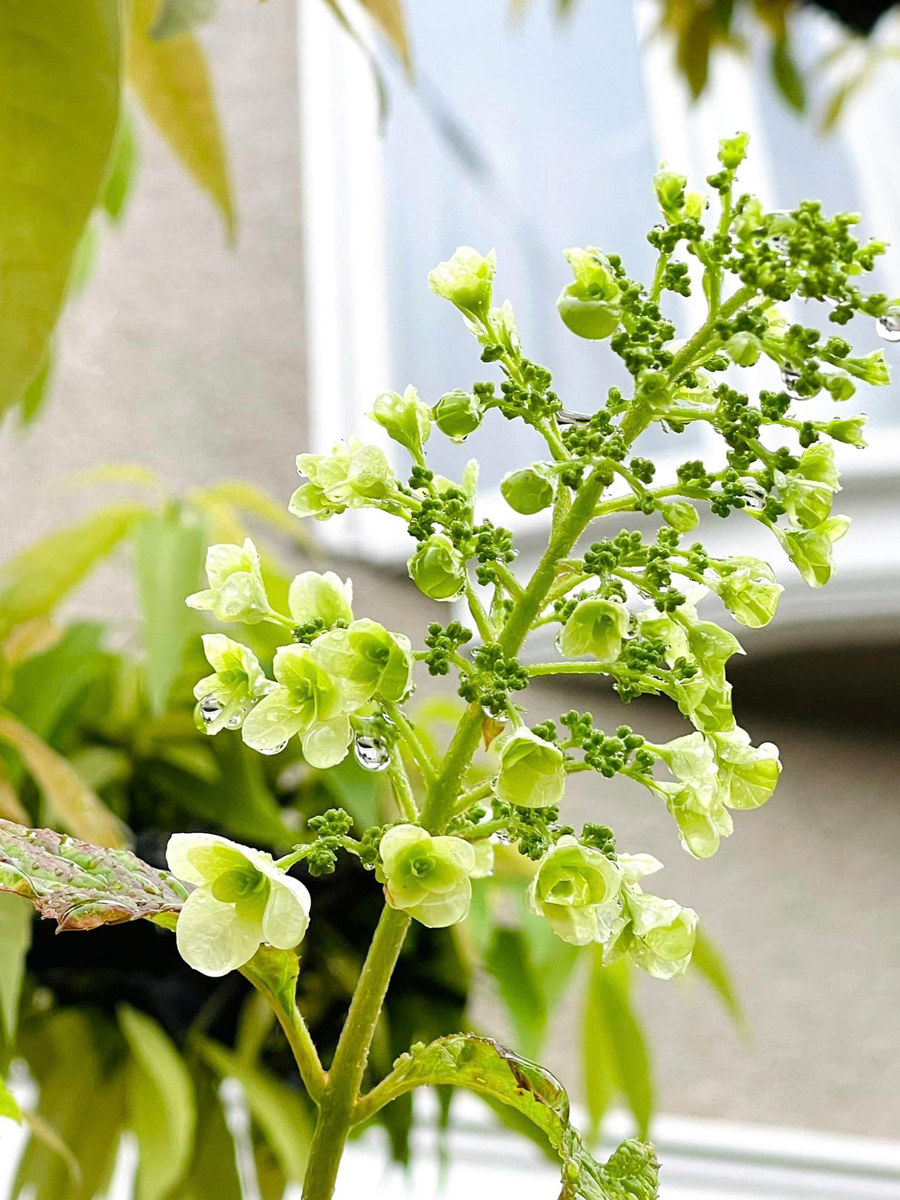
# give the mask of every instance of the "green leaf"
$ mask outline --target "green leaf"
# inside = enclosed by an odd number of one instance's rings
[[[200,506],[214,511],[223,504],[232,510],[237,509],[248,515],[259,518],[279,532],[288,534],[295,542],[310,548],[313,544],[304,522],[291,515],[281,500],[274,497],[261,488],[242,480],[224,480],[194,493],[191,498]]]
[[[527,1056],[534,1056],[540,1052],[544,1036],[548,1014],[545,997],[534,967],[528,942],[521,931],[497,926],[483,963],[496,982],[499,995],[506,1007],[516,1034],[516,1042]]]
[[[746,1033],[749,1027],[747,1017],[741,1001],[737,994],[731,973],[723,956],[714,943],[702,929],[698,928],[689,970],[700,973],[718,996],[737,1028]]]
[[[197,1119],[194,1157],[179,1195],[179,1200],[234,1200],[242,1195],[240,1180],[237,1169],[235,1145],[226,1121],[222,1105],[210,1074],[199,1065],[194,1076],[194,1083],[197,1106]]]
[[[207,21],[217,12],[218,0],[163,0],[150,31],[150,36],[160,41],[187,33],[195,27]]]
[[[798,113],[804,112],[806,107],[806,92],[804,80],[792,55],[787,35],[775,39],[772,49],[771,68],[773,78],[779,91],[788,104]]]
[[[491,1040],[473,1035],[459,1034],[438,1039],[427,1046],[419,1045],[398,1059],[395,1068],[373,1093],[377,1103],[362,1111],[367,1118],[385,1104],[419,1086],[446,1084],[467,1088],[516,1110],[540,1128],[561,1160],[563,1187],[558,1200],[654,1200],[658,1193],[658,1167],[652,1145],[632,1139],[621,1144],[605,1165],[598,1164],[585,1149],[579,1134],[569,1122],[569,1097],[555,1078],[542,1068],[501,1048]]]
[[[143,614],[144,668],[146,694],[152,713],[159,714],[165,710],[172,684],[180,672],[186,638],[197,626],[197,614],[186,606],[185,597],[199,587],[206,547],[206,528],[194,509],[177,505],[161,515],[146,518],[135,528],[136,571]]]
[[[14,747],[20,755],[25,766],[40,788],[52,818],[73,834],[99,846],[122,846],[128,843],[128,830],[86,784],[71,764],[28,728],[11,716],[0,715],[0,740]]]
[[[46,362],[50,339],[63,306],[72,258],[101,189],[115,132],[119,102],[120,0],[58,0],[54,3],[35,3],[31,0],[5,0],[0,7],[0,140],[0,269],[0,412],[18,400]]]
[[[63,836],[51,830],[31,830],[0,819],[0,892],[13,892],[32,901],[40,915],[58,922],[61,930],[89,930],[105,924],[116,924],[143,918],[157,919],[158,923],[171,924],[170,915],[180,912],[187,891],[173,876],[151,867],[126,850],[105,849]]]
[[[704,7],[697,7],[680,32],[676,49],[677,64],[688,84],[692,97],[696,100],[705,89],[708,77],[713,30],[713,21],[708,10]]]
[[[247,1063],[239,1056],[218,1043],[205,1039],[198,1039],[196,1045],[201,1057],[220,1077],[236,1079],[243,1089],[247,1105],[254,1120],[271,1149],[283,1173],[290,1182],[303,1182],[312,1130],[310,1113],[299,1093],[263,1069]]]
[[[101,203],[109,218],[116,223],[120,223],[124,215],[133,187],[140,155],[136,131],[132,120],[125,107],[121,110],[114,144],[101,199]]]
[[[122,1005],[118,1011],[119,1024],[132,1053],[127,1070],[128,1121],[137,1137],[140,1155],[137,1177],[136,1200],[165,1200],[187,1171],[193,1154],[196,1114],[193,1083],[181,1055],[156,1021],[135,1009]]]
[[[107,1191],[122,1131],[124,1104],[124,1077],[121,1068],[121,1043],[115,1028],[105,1017],[72,1007],[55,1010],[21,1031],[18,1047],[40,1089],[38,1112],[26,1118],[33,1132],[20,1164],[13,1190],[14,1200],[32,1196],[42,1200],[91,1200]]]
[[[80,705],[86,692],[109,675],[111,656],[99,648],[104,626],[97,623],[78,622],[66,629],[62,637],[47,649],[30,657],[16,668],[13,690],[8,699],[8,707],[14,711],[21,722],[46,741],[53,742],[71,719],[72,710]],[[19,625],[16,631],[17,636],[25,626]]]
[[[0,566],[0,639],[20,622],[50,613],[77,584],[118,546],[137,520],[147,513],[147,506],[130,503],[105,507],[83,520],[48,535]]]
[[[20,420],[23,427],[29,427],[43,411],[50,394],[54,371],[54,351],[52,342],[47,345],[43,364],[24,391],[19,411]]]
[[[191,34],[184,34],[161,42],[150,35],[150,27],[156,16],[157,0],[134,0],[127,50],[127,76],[143,108],[197,184],[210,196],[222,215],[229,240],[235,235],[235,214],[226,159],[209,72],[203,50]]]
[[[32,910],[29,904],[20,897],[5,893],[0,895],[0,983],[0,1048],[5,1037],[6,1044],[11,1046],[15,1042],[19,1001],[26,957],[31,941]]]
[[[11,1119],[20,1123],[22,1119],[22,1115],[17,1102],[15,1098],[9,1090],[1,1076],[0,1079],[0,1119],[5,1118]]]
[[[593,953],[584,1015],[586,1087],[593,1121],[598,1126],[609,1100],[610,1084],[623,1093],[636,1120],[641,1137],[646,1137],[654,1105],[652,1075],[646,1042],[639,1022],[631,1004],[628,960],[622,957],[610,967],[603,967],[601,950],[598,946]],[[591,1074],[596,1065],[601,1076],[592,1085]],[[599,1055],[607,1056],[607,1062],[600,1061]]]
[[[411,69],[410,49],[402,0],[361,0],[362,6],[366,9],[393,47],[407,68]]]

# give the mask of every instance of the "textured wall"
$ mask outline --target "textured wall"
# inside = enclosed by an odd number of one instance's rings
[[[743,1045],[703,989],[646,981],[639,990],[658,1058],[662,1107],[669,1111],[899,1137],[897,1104],[900,1052],[897,1036],[900,816],[894,731],[878,723],[869,687],[888,677],[880,651],[862,672],[852,653],[833,669],[798,658],[744,671],[745,701],[738,713],[755,738],[779,742],[786,766],[778,797],[763,811],[736,815],[737,832],[712,862],[695,863],[678,848],[671,820],[641,790],[578,777],[576,818],[611,820],[624,847],[653,851],[667,863],[660,889],[698,908],[732,964],[754,1028],[753,1043]],[[181,488],[229,475],[247,477],[286,497],[293,484],[292,454],[303,441],[303,354],[294,18],[289,0],[260,5],[232,2],[205,35],[218,81],[242,227],[237,251],[225,251],[215,216],[150,130],[145,134],[141,181],[123,230],[106,238],[90,291],[68,317],[52,408],[24,440],[8,426],[0,435],[4,555],[87,504],[83,494],[58,487],[61,475],[113,460],[141,462]],[[432,614],[399,579],[354,567],[359,608],[418,634]],[[600,724],[617,725],[621,710],[608,694],[544,689],[536,697],[545,716],[596,701]],[[119,575],[109,571],[83,592],[78,608],[112,614],[129,610]],[[574,1079],[574,1020],[561,1021],[549,1058],[565,1080]],[[627,718],[652,735],[678,732],[667,709],[641,703]],[[485,989],[478,1011],[491,1023],[494,1009]]]

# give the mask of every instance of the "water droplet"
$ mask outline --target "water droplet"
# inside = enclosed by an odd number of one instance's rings
[[[264,749],[259,749],[259,753],[269,756],[275,755],[283,751],[288,746],[288,740],[286,740],[279,745]]]
[[[785,390],[795,399],[801,398],[799,393],[796,389],[796,385],[801,377],[801,373],[799,369],[790,362],[786,362],[782,370],[782,380]]]
[[[559,426],[567,426],[590,423],[591,418],[589,415],[575,412],[563,409],[556,413],[556,421]]]
[[[200,700],[199,705],[199,711],[202,719],[205,725],[211,725],[222,713],[223,709],[217,698],[213,695],[208,695]]]
[[[878,318],[876,322],[876,331],[879,337],[886,341],[893,343],[900,342],[900,312],[890,312]]]
[[[390,756],[388,748],[380,739],[366,735],[360,735],[356,738],[354,750],[356,760],[362,768],[369,771],[378,772],[386,770],[390,762]]]
[[[231,716],[226,722],[226,728],[231,729],[235,729],[241,726],[243,718],[243,714],[239,711]]]
[[[751,481],[744,481],[745,507],[761,511],[764,507],[767,499],[767,494],[765,490],[758,482],[750,480]]]

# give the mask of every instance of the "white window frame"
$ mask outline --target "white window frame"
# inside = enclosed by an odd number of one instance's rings
[[[319,452],[354,433],[381,444],[392,461],[404,471],[403,453],[365,416],[378,392],[397,387],[389,351],[385,257],[385,214],[378,86],[365,45],[372,45],[372,31],[362,10],[350,10],[359,39],[351,39],[322,0],[298,0],[301,168],[303,200],[309,448]],[[811,594],[768,534],[746,521],[746,551],[772,560],[786,588],[779,623],[756,635],[755,647],[777,646],[803,625],[804,639],[817,642],[859,636],[859,616],[865,614],[867,638],[895,631],[900,611],[900,539],[888,534],[900,506],[900,427],[882,431],[864,454],[839,446],[840,464],[851,492],[855,521],[853,535],[837,547],[838,572],[824,596]],[[716,57],[707,93],[694,106],[673,66],[671,44],[651,34],[659,14],[656,0],[635,0],[635,22],[646,47],[642,65],[659,157],[703,180],[722,130],[738,129],[754,101],[748,69],[740,56]],[[867,124],[884,130],[882,145],[890,144],[890,112],[882,110],[878,86],[872,86],[849,107],[840,134],[849,144],[859,173],[873,193],[872,224],[895,233],[894,244],[900,247],[900,214],[893,200],[899,190],[885,185],[875,141],[861,134]],[[409,553],[410,541],[400,522],[381,513],[358,509],[316,529],[333,552],[382,564],[400,565]],[[480,515],[510,527],[517,536],[524,567],[547,533],[544,515],[525,519],[511,512],[495,489],[481,497]],[[770,157],[764,136],[757,135],[743,181],[766,200],[772,197]],[[725,546],[723,522],[704,513],[698,534],[714,553]],[[683,451],[659,462],[659,478],[672,478]],[[702,295],[694,288],[695,317],[702,320]],[[701,454],[714,443],[710,431],[703,428]],[[734,522],[728,522],[728,548],[733,552]],[[900,294],[900,256],[894,281]]]

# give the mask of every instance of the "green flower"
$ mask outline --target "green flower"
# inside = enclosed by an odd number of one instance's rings
[[[825,433],[836,441],[854,446],[858,448],[864,448],[868,445],[863,436],[867,418],[863,415],[859,415],[848,418],[834,419],[826,423],[823,428]]]
[[[749,132],[739,132],[732,137],[721,139],[719,143],[718,159],[727,170],[736,170],[745,159],[750,138]]]
[[[656,978],[670,979],[684,973],[690,963],[695,942],[698,920],[696,912],[673,901],[646,894],[636,889],[629,889],[627,903],[632,918],[634,939],[630,947],[631,957],[636,964]]]
[[[570,944],[582,945],[607,941],[621,913],[621,897],[622,877],[619,867],[596,848],[582,845],[574,836],[564,835],[544,855],[526,894],[526,905],[530,911],[547,919],[556,935]]]
[[[461,443],[481,425],[483,414],[480,404],[474,394],[459,390],[455,390],[443,395],[431,411],[432,418],[441,432],[455,442]]]
[[[244,743],[264,754],[278,753],[292,737],[299,734],[304,755],[309,765],[322,769],[336,765],[346,756],[351,739],[351,728],[347,713],[348,703],[340,685],[319,662],[315,646],[301,645],[280,646],[274,658],[274,674],[278,683],[245,719],[242,732]]]
[[[769,623],[775,615],[783,588],[775,579],[775,574],[767,563],[751,557],[736,557],[716,563],[721,579],[712,585],[723,602],[738,622],[750,628],[759,628]]]
[[[619,324],[621,312],[620,290],[610,264],[600,251],[592,247],[584,249],[574,248],[565,251],[565,255],[573,269],[574,281],[562,290],[557,301],[557,308],[564,323],[572,332],[581,337],[594,340],[604,339],[614,333]]]
[[[722,732],[731,730],[735,724],[731,701],[732,685],[723,677],[710,679],[701,671],[688,680],[675,680],[674,685],[678,706],[681,712],[690,719],[696,729],[705,732]]]
[[[665,745],[653,748],[677,780],[677,784],[654,780],[650,788],[665,800],[669,811],[675,819],[682,844],[695,858],[708,858],[718,850],[720,836],[728,836],[734,828],[720,798],[718,766],[713,749],[706,737],[698,732],[675,740]]]
[[[395,392],[385,392],[378,396],[370,417],[383,427],[392,439],[405,447],[416,460],[420,460],[424,453],[424,444],[429,437],[431,425],[431,413],[429,407],[420,400],[416,389],[410,384],[402,396]]]
[[[687,627],[688,641],[690,653],[708,679],[718,681],[724,678],[725,665],[732,656],[745,653],[738,639],[728,631],[711,621],[693,621],[688,617],[689,623]]]
[[[756,364],[762,351],[762,344],[759,338],[755,334],[745,331],[739,331],[731,336],[725,344],[724,348],[725,352],[737,366],[750,367]]]
[[[824,442],[815,444],[804,451],[796,470],[786,473],[775,471],[775,480],[783,503],[792,523],[807,528],[813,528],[827,519],[830,513],[835,492],[840,490],[839,475],[834,463],[833,445]]]
[[[513,732],[503,743],[500,753],[500,768],[495,789],[498,798],[507,803],[532,808],[540,808],[558,804],[564,796],[566,780],[565,757],[559,748],[539,737],[526,727]]]
[[[221,634],[207,634],[202,637],[204,652],[215,673],[200,680],[192,691],[198,703],[197,714],[206,733],[214,735],[224,728],[238,728],[259,699],[266,695],[274,686],[265,676],[256,657],[249,648]]]
[[[302,941],[309,923],[310,895],[303,883],[283,873],[268,855],[214,834],[173,834],[167,846],[167,862],[174,875],[194,887],[179,914],[176,932],[178,951],[190,967],[210,977],[220,977],[245,965],[264,942],[280,949],[291,949]]]
[[[555,491],[555,476],[547,464],[538,462],[505,475],[500,484],[501,493],[509,506],[516,512],[529,516],[545,509],[553,503]]]
[[[886,386],[890,384],[891,378],[890,368],[884,358],[884,352],[879,349],[864,356],[853,358],[845,358],[840,361],[841,368],[849,374],[861,379],[873,386]]]
[[[624,605],[617,601],[603,599],[599,597],[589,597],[579,602],[567,620],[556,641],[560,652],[569,658],[591,653],[602,662],[612,662],[617,658],[629,626],[629,615]]]
[[[493,875],[495,854],[493,841],[489,838],[483,838],[471,843],[475,856],[475,865],[469,874],[472,879],[486,878]]]
[[[329,455],[302,454],[297,457],[297,470],[309,480],[297,489],[292,496],[289,505],[290,511],[299,517],[312,516],[318,519],[326,519],[349,508],[359,508],[370,502],[389,498],[395,490],[396,479],[384,453],[379,447],[365,443],[356,436],[351,436],[346,444],[338,442]]]
[[[684,626],[667,614],[661,613],[653,607],[642,611],[637,615],[638,631],[642,637],[657,638],[663,641],[666,647],[666,661],[671,666],[680,658],[690,658],[690,653],[687,632]]]
[[[408,912],[413,918],[430,928],[443,928],[459,922],[467,915],[471,899],[471,876],[476,867],[476,853],[470,843],[454,836],[433,836],[417,825],[402,824],[390,828],[381,839],[380,849],[386,901],[391,907]]]
[[[834,460],[834,449],[832,444],[825,442],[818,442],[807,448],[802,454],[796,472],[805,478],[825,484],[835,491],[840,490],[840,475]]]
[[[233,544],[219,544],[209,547],[206,558],[206,570],[210,588],[187,596],[186,603],[191,608],[211,611],[218,620],[224,622],[239,621],[248,625],[262,622],[271,612],[260,568],[259,556],[252,541],[248,537],[241,546]]]
[[[699,515],[693,504],[683,500],[664,501],[658,505],[658,509],[665,522],[672,528],[681,533],[689,532],[699,524]]]
[[[445,534],[435,533],[421,543],[408,564],[409,575],[420,591],[431,599],[442,602],[455,600],[464,590],[466,582],[466,570],[464,558]]]
[[[333,572],[320,573],[307,571],[296,576],[290,586],[288,604],[291,615],[298,626],[304,626],[315,620],[321,620],[327,630],[340,622],[352,622],[352,580],[343,581]]]
[[[742,729],[736,728],[730,732],[712,735],[718,764],[718,794],[724,804],[733,809],[751,809],[763,805],[773,794],[782,770],[777,747],[768,742],[754,748],[747,733]]]
[[[477,322],[484,322],[488,316],[491,304],[493,279],[496,265],[496,256],[493,250],[485,257],[471,247],[463,246],[458,248],[450,260],[441,263],[431,271],[428,277],[429,286],[437,295],[450,301],[470,319]]]
[[[678,220],[683,212],[685,201],[685,189],[687,182],[686,176],[673,171],[662,165],[653,177],[653,184],[659,205],[663,213],[671,220]]]
[[[410,641],[405,635],[391,633],[377,622],[364,618],[353,622],[346,628],[333,630],[317,638],[314,645],[318,662],[325,671],[340,680],[345,699],[357,707],[369,702],[378,694],[384,700],[395,702],[402,700],[412,688],[412,651]]]
[[[820,587],[827,583],[834,573],[832,545],[849,530],[850,520],[845,516],[833,516],[812,529],[783,530],[774,526],[776,536],[806,582],[813,587]]]

